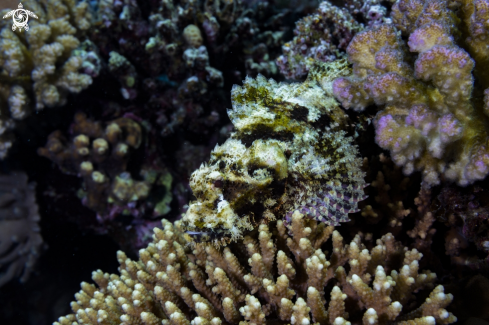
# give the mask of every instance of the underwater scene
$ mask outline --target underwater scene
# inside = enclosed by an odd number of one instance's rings
[[[429,325],[442,324],[489,325],[489,0],[23,0],[0,0],[0,325]]]

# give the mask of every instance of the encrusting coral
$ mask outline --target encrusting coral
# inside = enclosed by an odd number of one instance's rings
[[[28,31],[11,31],[11,25],[4,22],[0,25],[0,108],[2,117],[0,119],[0,159],[5,158],[9,149],[12,145],[13,138],[7,131],[14,129],[16,121],[26,118],[34,106],[37,111],[46,107],[60,106],[65,104],[69,93],[78,93],[89,86],[92,82],[92,76],[96,76],[96,70],[92,69],[93,62],[99,60],[95,52],[73,51],[80,46],[80,37],[91,25],[91,15],[88,9],[88,2],[78,2],[74,0],[43,1],[33,1],[27,0],[22,2],[25,7],[36,14],[38,18],[29,21],[30,27]]]
[[[40,234],[38,207],[36,203],[35,192],[33,183],[28,184],[27,174],[17,172],[10,175],[0,175],[0,287],[17,276],[22,283],[26,281],[33,270],[35,263],[40,256],[43,240]]]
[[[307,74],[316,61],[326,62],[333,61],[344,55],[340,50],[344,51],[354,35],[363,29],[363,25],[356,21],[346,8],[339,8],[324,0],[314,14],[307,16],[296,23],[293,40],[284,44],[282,47],[283,54],[277,60],[277,64],[282,74],[289,79],[299,79]]]
[[[410,1],[400,0],[392,8],[392,25],[381,25],[357,34],[347,48],[348,58],[353,65],[353,76],[336,79],[334,86],[334,94],[344,107],[360,111],[373,104],[381,108],[374,121],[376,132],[376,141],[381,147],[390,151],[393,161],[404,168],[404,173],[409,175],[416,170],[422,171],[424,183],[429,186],[438,184],[441,178],[456,182],[463,186],[485,178],[489,171],[488,121],[485,111],[488,98],[483,93],[489,86],[489,80],[486,73],[489,57],[486,21],[489,17],[488,2],[484,0],[467,1],[419,0]]]
[[[422,304],[416,303],[415,291],[432,289],[437,276],[429,271],[419,272],[419,261],[423,255],[414,249],[409,250],[396,241],[391,234],[384,235],[370,251],[365,246],[360,235],[355,236],[350,244],[344,245],[342,236],[334,228],[310,219],[296,211],[292,216],[289,232],[282,220],[261,226],[241,243],[220,249],[211,244],[189,244],[179,222],[174,225],[163,219],[163,230],[155,227],[152,244],[139,252],[140,261],[132,261],[122,251],[117,253],[121,275],[108,274],[98,270],[91,275],[97,286],[83,282],[81,291],[75,295],[76,301],[70,304],[74,313],[61,318],[53,325],[96,324],[192,325],[205,324],[336,324],[388,324],[394,322],[401,325],[418,324],[451,324],[457,319],[444,308],[453,300],[452,294],[445,294],[443,286],[437,285]],[[322,249],[327,245],[332,245],[331,254]]]
[[[232,91],[233,109],[227,112],[236,130],[225,143],[215,148],[208,163],[203,165],[191,175],[190,185],[197,200],[191,203],[182,220],[186,231],[201,241],[221,241],[237,239],[261,222],[284,217],[288,221],[293,211],[297,210],[319,221],[332,225],[348,221],[348,213],[357,212],[357,202],[364,199],[364,173],[360,170],[362,161],[352,140],[340,127],[346,124],[346,116],[331,95],[331,84],[333,79],[347,71],[345,61],[318,64],[315,70],[310,72],[307,80],[303,83],[286,84],[267,80],[261,75],[255,79],[247,78],[241,86],[235,85]]]

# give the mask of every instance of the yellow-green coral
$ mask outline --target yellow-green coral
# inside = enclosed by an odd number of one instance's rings
[[[39,17],[29,21],[30,29],[26,31],[11,31],[11,22],[0,25],[0,125],[0,158],[4,158],[7,154],[8,148],[12,145],[12,141],[6,132],[15,126],[15,120],[20,120],[28,115],[31,102],[37,110],[47,107],[58,106],[65,104],[68,93],[77,93],[89,86],[92,81],[90,76],[79,72],[83,65],[84,57],[72,53],[80,44],[79,38],[90,26],[91,16],[88,10],[88,3],[71,0],[50,0],[32,1],[28,0],[23,2],[24,7],[35,13]],[[29,98],[32,92],[34,98]]]
[[[357,148],[340,128],[346,124],[346,116],[331,95],[331,82],[335,77],[343,75],[347,69],[344,61],[317,65],[304,83],[285,84],[265,79],[262,75],[255,79],[247,78],[241,86],[234,86],[232,93],[233,109],[228,112],[236,130],[224,144],[215,148],[208,163],[203,165],[191,175],[190,185],[197,200],[191,203],[183,218],[184,226],[189,234],[203,240],[237,239],[241,237],[244,231],[253,229],[257,224],[280,218],[289,219],[295,209],[319,221],[334,225],[348,221],[348,213],[357,212],[357,202],[364,198],[363,188],[365,184],[360,168],[361,164]]]

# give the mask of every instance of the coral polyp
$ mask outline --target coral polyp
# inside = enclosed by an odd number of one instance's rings
[[[346,64],[342,61],[317,65],[310,73],[306,82],[293,84],[279,83],[259,75],[256,79],[247,78],[241,86],[234,85],[232,92],[233,109],[227,112],[236,130],[225,143],[215,148],[208,163],[203,165],[192,174],[190,184],[196,199],[189,207],[182,220],[187,233],[199,241],[225,241],[239,239],[244,232],[254,229],[257,225],[278,219],[289,221],[295,209],[319,222],[334,225],[349,221],[348,213],[357,212],[357,202],[365,198],[363,190],[365,183],[358,150],[351,139],[341,128],[345,126],[347,117],[331,94],[332,80],[346,72]]]

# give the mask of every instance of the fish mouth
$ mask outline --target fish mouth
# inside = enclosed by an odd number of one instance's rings
[[[187,230],[186,229],[185,234],[191,237],[193,241],[198,243],[213,242],[219,242],[224,239],[224,240],[228,237],[224,231],[209,230],[205,231],[193,230]]]
[[[186,235],[187,234],[191,236],[195,236],[208,235],[210,234],[208,232],[198,231],[186,231]]]

